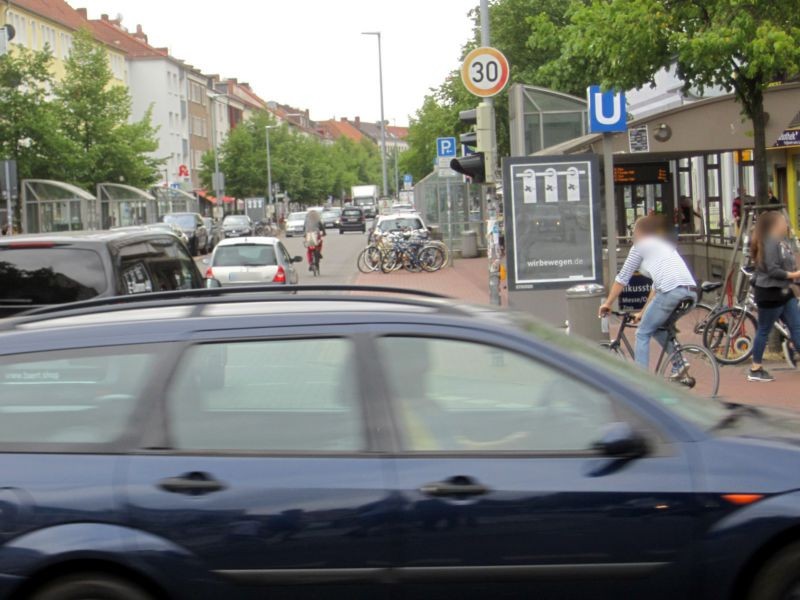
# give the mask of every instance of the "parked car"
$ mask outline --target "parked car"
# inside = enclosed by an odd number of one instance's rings
[[[339,233],[342,234],[346,231],[359,231],[366,234],[366,218],[362,209],[357,207],[349,206],[343,209],[339,227]]]
[[[248,215],[232,214],[224,217],[222,224],[223,231],[226,238],[249,236],[251,236],[255,233],[253,223]]]
[[[210,217],[203,217],[204,224],[210,236],[210,249],[213,250],[219,242],[225,238],[224,230],[218,221]]]
[[[108,231],[36,234],[0,238],[0,318],[39,307],[96,298],[168,290],[179,290],[204,287],[203,279],[183,242],[174,233],[147,226],[138,226]]]
[[[342,209],[338,207],[331,207],[322,211],[321,216],[322,222],[325,228],[339,228],[342,213]]]
[[[182,229],[173,223],[167,223],[161,222],[159,223],[155,223],[138,226],[115,227],[111,230],[129,230],[133,228],[140,227],[168,231],[178,236],[188,247],[189,243],[189,239]]]
[[[304,231],[305,221],[307,213],[305,212],[293,212],[295,213],[290,213],[285,222],[285,233],[287,237],[291,237],[295,235],[303,235]]]
[[[87,598],[192,600],[270,597],[413,598],[716,599],[783,600],[800,586],[800,434],[797,416],[696,397],[560,332],[510,315],[427,298],[379,297],[344,287],[337,293],[300,292],[297,296],[247,289],[173,293],[145,302],[87,302],[7,321],[0,329],[0,507],[0,598]]]
[[[293,264],[303,261],[301,256],[292,257],[281,242],[275,237],[243,237],[223,240],[215,249],[210,259],[204,261],[209,265],[205,274],[206,278],[219,280],[220,286],[264,284],[268,283],[281,284],[298,284],[298,273]]]
[[[166,213],[162,218],[162,221],[176,226],[181,229],[188,239],[188,243],[189,249],[193,256],[197,256],[201,254],[207,254],[210,250],[210,238],[209,233],[206,229],[201,215],[197,213],[185,212]]]
[[[400,213],[394,213],[386,215],[381,215],[376,219],[374,227],[375,232],[383,233],[398,232],[407,232],[407,231],[427,233],[428,230],[423,220],[418,214]]]
[[[392,212],[397,213],[415,213],[417,212],[413,204],[410,203],[396,202],[391,207]]]

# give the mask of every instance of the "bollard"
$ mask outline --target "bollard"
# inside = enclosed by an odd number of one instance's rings
[[[500,306],[501,304],[500,288],[501,280],[501,275],[500,260],[495,259],[491,264],[489,271],[489,286],[490,304],[496,306]]]

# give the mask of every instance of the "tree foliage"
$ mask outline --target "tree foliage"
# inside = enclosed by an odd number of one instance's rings
[[[274,118],[264,112],[259,112],[230,131],[219,149],[220,170],[225,176],[225,194],[241,198],[267,195],[266,126],[270,127],[270,146],[272,183],[288,193],[292,199],[315,204],[329,196],[340,197],[348,194],[352,185],[374,183],[381,179],[380,155],[376,145],[365,139],[359,143],[342,137],[329,145],[297,132],[284,125],[277,127]],[[208,189],[213,189],[212,182],[214,163],[213,152],[209,152],[202,158],[201,183]]]
[[[800,17],[795,0],[593,0],[588,3],[573,1],[569,8],[569,23],[560,30],[551,32],[541,43],[561,46],[560,55],[543,67],[545,78],[563,87],[595,81],[607,88],[630,89],[649,84],[660,69],[674,64],[687,89],[717,86],[734,93],[743,113],[753,124],[756,194],[761,202],[766,201],[767,183],[765,124],[763,94],[767,86],[797,72],[800,67]]]

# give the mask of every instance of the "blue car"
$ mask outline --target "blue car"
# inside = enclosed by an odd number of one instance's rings
[[[288,287],[298,295],[253,288],[194,290],[74,303],[7,320],[0,323],[0,598],[44,600],[125,600],[251,598],[376,598],[719,599],[788,600],[800,593],[800,428],[795,417],[695,397],[549,328],[514,316],[418,295],[368,294],[341,286],[335,290]]]

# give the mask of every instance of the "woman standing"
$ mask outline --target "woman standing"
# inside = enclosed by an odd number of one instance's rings
[[[799,279],[800,275],[788,237],[789,229],[787,219],[781,211],[763,212],[757,220],[751,246],[752,255],[756,269],[754,276],[754,293],[758,311],[758,326],[753,349],[753,362],[747,378],[751,381],[770,381],[774,379],[761,365],[769,334],[777,319],[782,318],[790,333],[795,349],[800,349],[800,307],[789,285]]]

